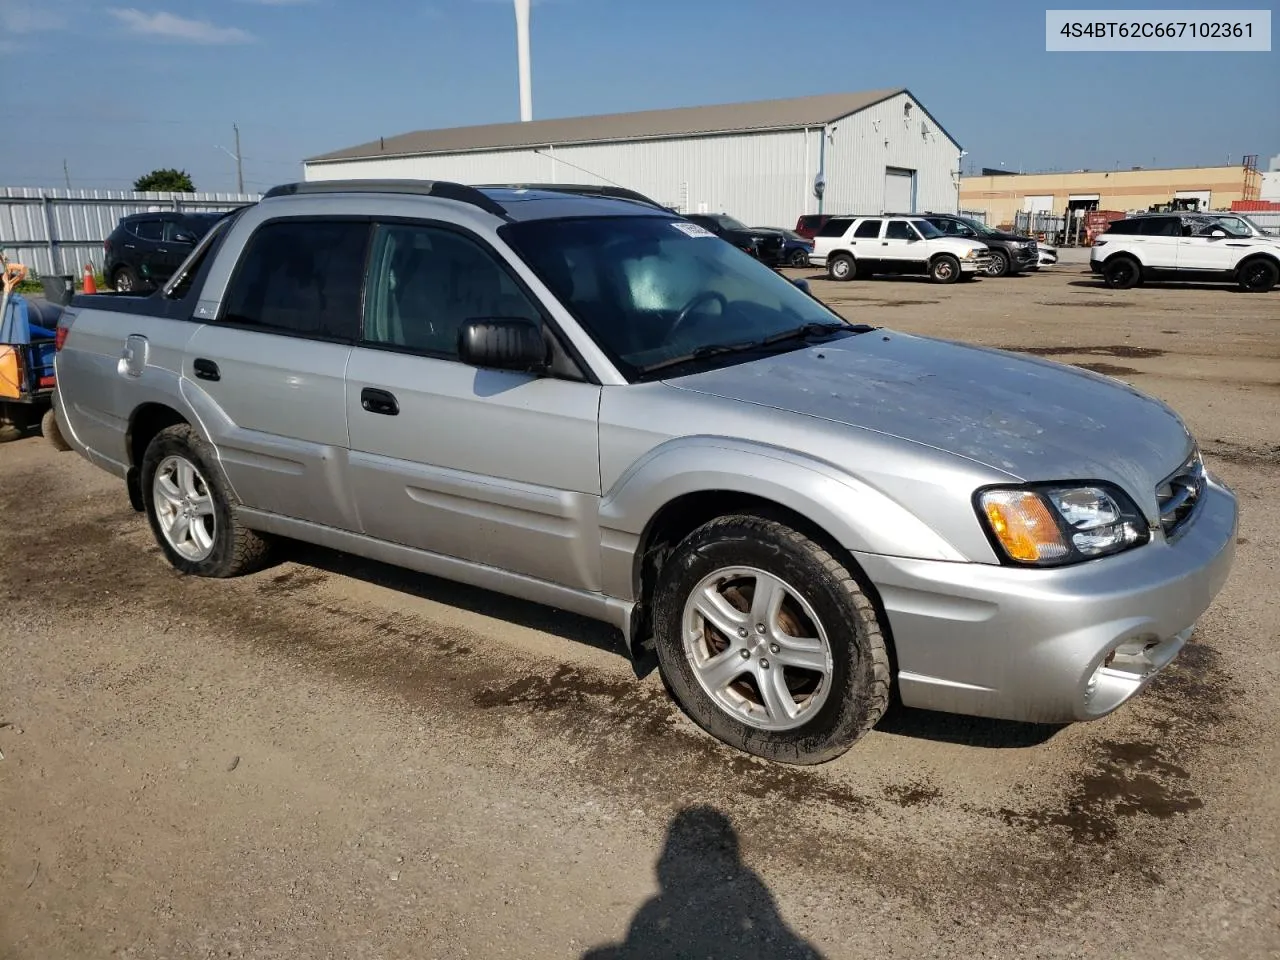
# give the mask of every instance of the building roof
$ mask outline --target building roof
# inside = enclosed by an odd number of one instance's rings
[[[862,92],[836,93],[807,97],[592,116],[516,122],[420,131],[390,137],[309,158],[306,163],[571,144],[818,127],[863,110],[908,90],[902,87]]]

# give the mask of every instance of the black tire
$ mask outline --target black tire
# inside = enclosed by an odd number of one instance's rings
[[[71,450],[71,446],[65,439],[62,434],[56,418],[55,409],[51,406],[44,414],[41,421],[41,433],[57,451],[64,452]]]
[[[986,272],[989,277],[1001,277],[1010,273],[1010,268],[1011,262],[1008,255],[1003,250],[991,250],[992,259]]]
[[[858,270],[852,257],[842,254],[831,257],[828,262],[827,274],[831,280],[841,282],[852,280]]]
[[[1104,281],[1109,288],[1116,289],[1129,289],[1137,285],[1141,278],[1141,268],[1137,261],[1128,256],[1118,256],[1109,260],[1103,265],[1102,272]]]
[[[122,293],[128,293],[140,291],[142,287],[138,273],[130,266],[125,265],[117,268],[112,275],[112,286],[115,291]]]
[[[754,515],[721,516],[697,529],[678,545],[663,567],[654,602],[654,633],[661,674],[680,705],[703,730],[732,746],[766,759],[793,764],[816,764],[842,755],[880,720],[889,702],[890,672],[888,652],[875,608],[845,564],[812,539],[779,522]],[[689,594],[706,577],[724,567],[748,566],[784,580],[802,593],[826,631],[833,662],[827,696],[808,721],[788,730],[766,730],[745,723],[717,704],[699,682],[684,646],[684,607]]]
[[[796,249],[790,256],[788,262],[791,267],[802,268],[807,266],[809,262],[809,254],[803,249]]]
[[[929,275],[932,282],[939,283],[955,283],[961,278],[960,264],[957,258],[949,254],[943,254],[936,257],[929,265]]]
[[[215,578],[233,577],[260,569],[268,560],[269,542],[261,535],[245,527],[236,516],[236,504],[210,445],[188,424],[178,424],[160,431],[148,445],[141,466],[141,486],[145,509],[154,536],[171,564],[183,574]],[[197,467],[212,502],[215,520],[212,551],[203,560],[191,561],[177,552],[163,533],[155,502],[155,474],[161,463],[170,456],[182,457]]]
[[[0,443],[7,443],[21,439],[25,436],[28,424],[26,405],[0,401]]]
[[[1267,292],[1274,288],[1280,281],[1280,269],[1275,262],[1263,257],[1257,257],[1242,264],[1238,271],[1238,281],[1241,288],[1248,292]]]

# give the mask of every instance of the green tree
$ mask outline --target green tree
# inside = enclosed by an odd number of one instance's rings
[[[195,186],[188,172],[170,168],[156,169],[134,181],[134,188],[137,191],[195,192]]]

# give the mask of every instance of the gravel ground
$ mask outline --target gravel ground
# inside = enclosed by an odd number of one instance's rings
[[[1115,375],[1174,404],[1201,438],[1210,463],[1241,495],[1242,522],[1235,570],[1192,643],[1146,695],[1105,720],[1058,730],[896,709],[846,757],[811,770],[767,765],[711,742],[670,703],[651,665],[627,662],[609,629],[553,611],[301,545],[266,572],[227,583],[182,578],[169,569],[116,480],[35,438],[0,447],[0,752],[0,958],[779,957],[1280,957],[1280,703],[1280,607],[1275,602],[1280,517],[1280,294],[1244,295],[1222,286],[1106,291],[1074,267],[944,288],[907,279],[812,285],[846,316],[901,329],[1019,349]]]

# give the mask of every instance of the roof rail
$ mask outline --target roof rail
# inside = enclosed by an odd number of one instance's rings
[[[622,187],[606,185],[573,184],[557,183],[504,183],[477,185],[476,189],[539,190],[587,196],[593,196],[632,201],[665,210],[669,208],[636,191]]]
[[[447,181],[396,179],[372,179],[364,180],[349,179],[345,180],[309,181],[282,184],[270,189],[263,195],[263,199],[303,194],[372,193],[386,193],[428,196],[471,204],[493,215],[509,219],[507,211],[498,203],[474,187]]]

